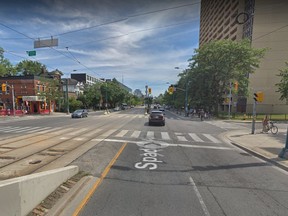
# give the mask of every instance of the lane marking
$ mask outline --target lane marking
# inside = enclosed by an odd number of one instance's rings
[[[166,147],[179,147],[196,148],[210,149],[221,150],[235,150],[235,148],[224,147],[214,146],[209,146],[197,145],[179,144],[171,144],[162,142],[164,143],[160,144]],[[113,142],[128,143],[141,144],[144,142],[149,142],[153,141],[155,142],[156,140],[147,139],[146,141],[132,141],[126,140],[108,139],[94,139],[90,141],[102,141]]]
[[[208,210],[206,205],[205,204],[203,199],[194,181],[192,177],[190,175],[189,179],[190,183],[193,187],[194,192],[195,192],[198,199],[201,205],[203,211],[206,216],[210,216],[210,214]]]
[[[88,202],[89,200],[92,196],[96,190],[100,185],[109,172],[111,168],[118,158],[123,151],[127,144],[128,143],[124,143],[114,157],[107,166],[101,175],[101,176],[95,183],[91,189],[82,201],[79,206],[78,206],[73,214],[73,216],[78,216],[78,215],[83,208]]]
[[[215,143],[221,143],[221,141],[220,141],[209,134],[203,134],[203,136],[204,136],[210,140]]]

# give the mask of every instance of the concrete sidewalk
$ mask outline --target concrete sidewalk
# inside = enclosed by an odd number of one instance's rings
[[[282,138],[280,138],[279,133],[286,134],[287,137],[287,129],[281,128],[278,129],[278,134],[274,135],[270,132],[266,133],[261,133],[261,129],[256,129],[254,134],[251,133],[251,129],[234,130],[230,130],[224,133],[223,137],[231,143],[236,146],[258,157],[270,162],[279,167],[288,171],[288,152],[284,154],[284,158],[280,158],[278,155],[285,146],[286,140]],[[248,123],[246,124],[252,123],[252,120],[215,120],[217,121],[221,121],[229,123]],[[186,120],[191,120],[191,117],[187,117],[177,113],[173,112],[174,114],[178,115],[181,119]],[[256,122],[261,123],[261,120]]]
[[[284,158],[279,158],[279,154],[285,146],[285,140],[281,139],[277,134],[275,135],[271,134],[271,132],[267,133],[260,133],[260,130],[255,133],[256,134],[251,134],[251,130],[237,130],[227,131],[223,136],[230,141],[234,145],[249,152],[254,155],[272,163],[288,171],[288,152],[286,153]],[[287,129],[279,129],[279,133],[286,133]]]

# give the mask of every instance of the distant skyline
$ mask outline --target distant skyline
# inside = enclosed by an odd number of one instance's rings
[[[146,85],[152,88],[152,95],[157,96],[168,88],[168,83],[175,83],[178,79],[178,74],[188,66],[188,60],[192,57],[195,48],[198,48],[199,34],[199,27],[200,1],[188,0],[159,0],[155,1],[149,0],[144,1],[138,0],[116,0],[111,1],[89,0],[76,1],[62,0],[57,1],[45,0],[28,0],[22,1],[10,0],[0,2],[0,45],[4,50],[4,56],[14,65],[23,60],[29,60],[38,61],[46,66],[49,71],[57,69],[64,73],[67,78],[72,73],[85,73],[98,78],[110,79],[115,78],[133,90],[140,89],[144,95]],[[41,39],[50,39],[51,37],[59,39],[58,47],[34,49],[34,40]],[[29,57],[25,51],[36,50],[36,56]]]

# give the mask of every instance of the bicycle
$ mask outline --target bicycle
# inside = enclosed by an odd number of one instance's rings
[[[278,132],[278,128],[275,124],[274,122],[270,121],[269,121],[267,125],[267,132],[270,130],[272,134],[277,134]]]

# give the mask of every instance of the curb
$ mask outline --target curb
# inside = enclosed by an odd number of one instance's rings
[[[259,158],[265,161],[266,162],[270,163],[286,171],[288,171],[288,167],[277,162],[268,158],[257,152],[245,147],[230,140],[230,143],[235,146],[249,153],[254,156]]]
[[[82,178],[58,201],[56,205],[51,208],[48,213],[47,216],[55,216],[55,215],[59,216],[64,215],[62,216],[70,215],[74,215],[74,213],[78,207],[79,205],[86,196],[93,186],[98,180],[99,178],[91,176],[86,176]]]
[[[232,144],[234,146],[238,147],[238,148],[247,152],[252,155],[265,161],[278,167],[279,168],[284,169],[282,170],[288,171],[288,167],[269,158],[268,158],[260,153],[249,148],[245,147],[239,143],[236,142],[231,139],[227,136],[227,132],[226,134],[224,134],[225,139],[227,139],[231,145]]]

